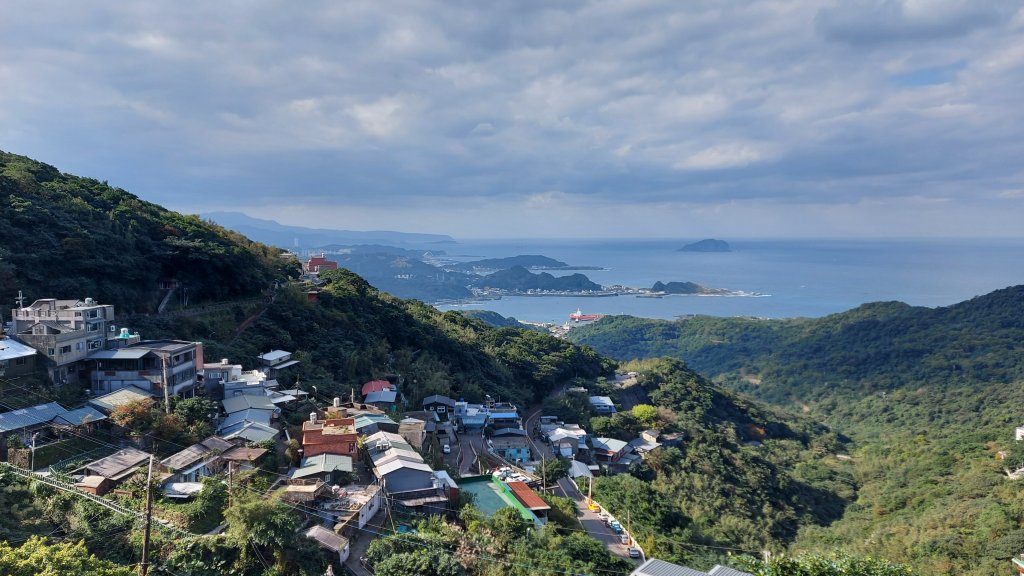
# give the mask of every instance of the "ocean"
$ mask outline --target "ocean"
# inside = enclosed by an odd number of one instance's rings
[[[658,299],[623,295],[611,297],[506,297],[499,300],[440,306],[442,310],[482,309],[528,321],[563,323],[577,308],[586,314],[626,314],[642,317],[668,319],[691,314],[777,318],[790,317],[818,317],[841,312],[869,302],[897,300],[916,306],[946,306],[999,289],[1024,283],[1024,239],[964,239],[736,240],[728,240],[733,251],[726,253],[677,252],[679,247],[699,239],[669,240],[558,240],[469,240],[443,246],[449,259],[462,261],[527,254],[542,254],[576,266],[598,266],[606,269],[578,271],[597,283],[649,288],[656,281],[691,281],[707,287],[762,294],[758,296],[668,296]],[[550,272],[560,276],[574,271]]]

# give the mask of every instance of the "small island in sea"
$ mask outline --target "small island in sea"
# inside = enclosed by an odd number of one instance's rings
[[[688,244],[676,250],[682,252],[704,252],[709,253],[730,252],[731,248],[727,242],[715,239],[705,239],[700,241]]]
[[[715,295],[733,295],[733,291],[719,288],[710,288],[691,282],[681,282],[675,281],[664,283],[657,280],[650,290],[651,293],[658,294]]]

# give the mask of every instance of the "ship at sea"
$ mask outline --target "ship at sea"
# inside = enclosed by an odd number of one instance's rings
[[[583,314],[579,307],[575,312],[569,315],[569,319],[576,322],[587,321],[594,321],[599,320],[605,316],[601,314]]]

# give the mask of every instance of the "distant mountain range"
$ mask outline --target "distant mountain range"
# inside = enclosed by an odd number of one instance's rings
[[[297,226],[284,225],[272,220],[254,218],[239,212],[212,212],[200,215],[204,219],[210,220],[224,227],[240,233],[256,241],[285,248],[316,248],[334,244],[394,244],[455,243],[454,239],[447,235],[397,232],[399,231],[360,231],[308,228]]]

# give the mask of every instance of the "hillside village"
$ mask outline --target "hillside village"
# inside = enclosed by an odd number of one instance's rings
[[[0,429],[7,468],[69,487],[83,494],[117,501],[139,477],[151,477],[163,510],[198,497],[211,479],[243,486],[262,476],[264,496],[292,506],[305,522],[305,535],[325,551],[324,562],[358,573],[373,573],[364,556],[367,545],[390,524],[400,533],[412,518],[455,515],[464,501],[471,501],[488,517],[508,507],[537,529],[545,527],[551,507],[539,494],[556,494],[576,500],[581,527],[621,557],[643,562],[643,552],[627,528],[584,492],[594,476],[622,473],[653,450],[679,443],[678,434],[665,436],[652,428],[633,438],[597,437],[575,423],[488,397],[480,404],[434,394],[411,406],[401,378],[369,380],[347,398],[326,398],[314,387],[303,387],[291,373],[299,363],[288,350],[269,350],[242,363],[204,358],[204,343],[179,340],[147,340],[130,328],[117,325],[114,307],[90,298],[71,300],[48,298],[26,303],[22,297],[0,339],[0,377],[9,384],[29,375],[45,377],[59,386],[85,388],[87,401],[67,407],[55,398],[38,397],[33,405],[11,406],[9,392],[1,402]],[[210,435],[186,447],[167,441],[139,415],[197,410]],[[585,398],[593,415],[613,415],[618,408],[608,395],[589,395],[587,388],[577,386],[563,392]],[[617,376],[617,386],[635,379],[636,373]],[[306,271],[315,275],[325,263],[317,262]],[[214,534],[227,528],[224,523],[209,527]]]

